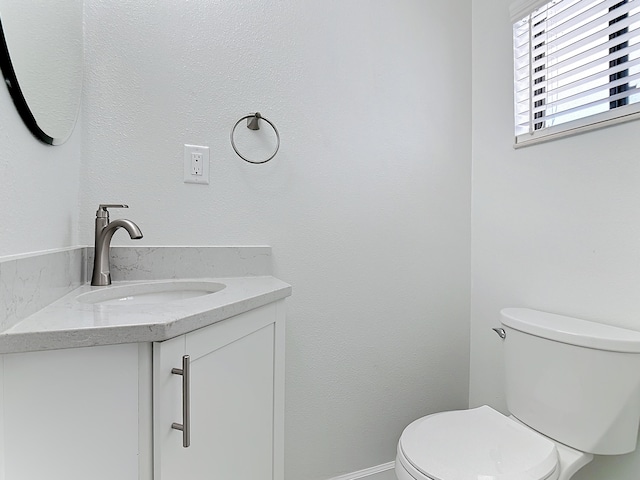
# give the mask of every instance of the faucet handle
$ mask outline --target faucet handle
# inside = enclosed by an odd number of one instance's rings
[[[100,204],[98,209],[96,213],[96,217],[99,218],[107,218],[109,217],[108,208],[129,208],[128,205],[120,204]]]

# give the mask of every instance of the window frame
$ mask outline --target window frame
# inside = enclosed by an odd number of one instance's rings
[[[514,80],[514,120],[515,136],[514,149],[610,126],[640,118],[640,100],[629,104],[629,96],[609,102],[609,110],[582,117],[556,125],[546,126],[544,119],[548,110],[533,111],[546,105],[547,96],[534,101],[534,96],[546,93],[544,85],[536,91],[535,86],[534,70],[531,65],[536,61],[546,56],[546,41],[541,37],[542,42],[536,43],[532,33],[535,27],[529,23],[528,56],[530,76],[528,80],[529,114],[529,132],[517,133],[518,125],[517,79],[516,75],[515,34],[513,47],[514,51],[513,64]],[[514,26],[528,17],[532,20],[531,15],[542,7],[555,2],[547,0],[520,0],[511,4],[512,22]],[[630,83],[623,83],[609,88],[609,97],[631,90]],[[629,75],[629,68],[609,74],[609,84],[615,81],[619,81]],[[628,51],[620,57],[609,60],[609,68],[617,67],[628,61]],[[609,13],[630,2],[637,1],[640,9],[640,0],[619,0],[609,8]],[[609,34],[609,41],[628,32],[628,26]],[[628,41],[624,41],[620,44],[609,48],[610,55],[628,46]],[[628,12],[609,21],[610,26],[629,17]],[[635,29],[636,34],[640,37],[640,29]],[[608,83],[602,88],[606,91]],[[556,0],[556,4],[564,0]],[[542,77],[543,83],[547,77]],[[536,55],[537,48],[540,56]],[[580,107],[588,108],[582,104]]]

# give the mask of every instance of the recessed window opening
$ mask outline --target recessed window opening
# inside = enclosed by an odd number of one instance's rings
[[[515,20],[513,28],[515,122],[516,146],[559,136],[610,123],[640,117],[640,5],[640,0],[556,0],[546,3],[535,0],[525,0],[525,4],[532,5],[535,9]]]

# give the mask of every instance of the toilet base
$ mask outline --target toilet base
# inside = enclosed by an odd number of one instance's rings
[[[560,472],[558,480],[568,480],[572,478],[577,471],[592,461],[594,456],[588,453],[578,451],[557,442],[555,442],[558,451]]]
[[[586,452],[579,451],[556,441],[551,438],[541,434],[554,443],[558,452],[559,468],[559,475],[557,480],[570,480],[575,474],[578,471],[593,460],[594,455]],[[514,416],[510,414],[509,418],[526,427],[531,428]]]
[[[395,463],[395,474],[398,480],[433,480],[431,477],[427,476],[413,467],[409,461],[405,457],[399,445],[398,445],[396,458]]]
[[[415,477],[409,473],[403,464],[400,458],[401,456],[400,452],[398,452],[398,456],[396,458],[394,471],[396,476],[398,480],[432,480],[428,478],[430,477],[426,477],[422,474],[418,472],[420,476],[419,477]]]
[[[416,480],[401,466],[397,460],[396,459],[395,473],[397,480]]]
[[[545,480],[569,480],[582,468],[593,460],[593,454],[583,452],[579,451],[546,437],[555,444],[558,455],[558,466],[551,475]],[[398,480],[433,480],[433,479],[416,469],[405,457],[398,443],[397,454],[395,464],[395,474]],[[511,415],[509,418],[525,426],[527,426]]]

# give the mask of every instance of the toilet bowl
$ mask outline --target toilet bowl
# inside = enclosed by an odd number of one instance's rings
[[[439,413],[420,418],[406,427],[398,444],[395,471],[398,480],[567,480],[579,469],[592,460],[593,455],[575,450],[554,441],[520,423],[514,418],[505,416],[487,406],[483,406],[474,409]]]
[[[494,328],[502,341],[505,372],[505,393],[507,406],[512,416],[505,416],[487,406],[467,410],[439,413],[420,418],[406,427],[397,446],[396,475],[399,480],[568,480],[596,455],[620,455],[636,450],[640,417],[640,332],[564,316],[522,308],[508,308],[501,311],[502,328]]]

